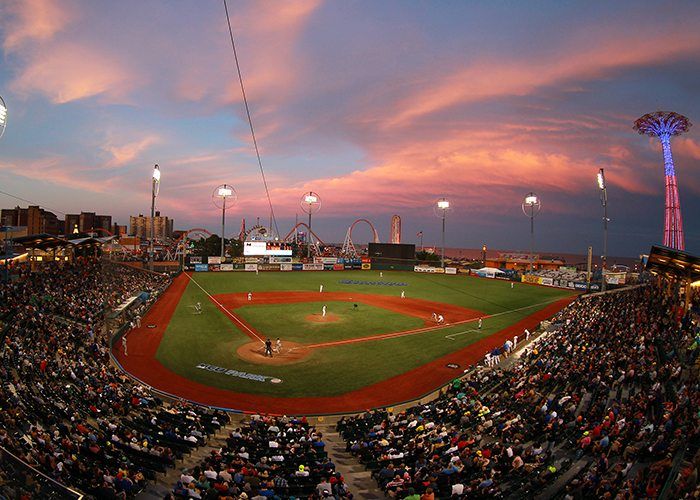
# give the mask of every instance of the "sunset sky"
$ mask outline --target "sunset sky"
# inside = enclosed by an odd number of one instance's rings
[[[542,251],[583,253],[588,245],[601,252],[602,212],[595,176],[604,166],[609,184],[610,255],[631,256],[646,252],[662,239],[664,179],[660,145],[632,130],[634,119],[659,108],[685,114],[696,126],[673,142],[688,251],[700,253],[700,2],[482,1],[228,1],[240,62],[280,232],[291,230],[303,191],[316,190],[324,200],[313,226],[325,241],[342,242],[347,227],[358,217],[373,220],[383,241],[387,241],[391,215],[401,215],[405,242],[416,242],[416,231],[424,231],[426,245],[440,242],[440,223],[431,206],[444,195],[454,207],[447,220],[447,246],[528,249],[530,224],[519,207],[524,195],[533,190],[542,197],[542,210],[536,221],[536,247]],[[249,132],[229,40],[223,5],[219,0],[134,1],[6,0],[0,1],[0,93],[8,105],[8,127],[0,142],[0,189],[59,212],[95,211],[110,214],[120,223],[150,210],[150,177],[154,162],[162,168],[162,184],[157,209],[175,219],[176,229],[218,227],[220,214],[210,200],[213,189],[222,182],[235,185],[239,201],[228,213],[230,235],[237,233],[243,216],[250,227],[258,216],[267,222],[269,211]],[[366,243],[371,233],[358,225],[355,243]],[[0,193],[0,206],[27,205]]]

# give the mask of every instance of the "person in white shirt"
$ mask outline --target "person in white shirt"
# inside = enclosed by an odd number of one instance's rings
[[[319,288],[319,293],[322,293],[323,291],[324,286],[322,283]]]

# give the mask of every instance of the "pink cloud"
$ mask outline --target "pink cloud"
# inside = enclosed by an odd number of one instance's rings
[[[59,104],[94,96],[104,96],[108,102],[124,102],[129,92],[141,82],[141,78],[132,73],[119,59],[89,45],[69,43],[57,43],[48,50],[41,50],[34,53],[29,63],[21,69],[18,75],[11,83],[12,90],[21,96],[36,92],[42,93],[55,103]]]
[[[108,179],[102,179],[98,182],[89,179],[85,174],[91,171],[92,167],[76,166],[71,160],[58,156],[49,156],[29,161],[25,160],[0,163],[0,170],[25,178],[73,189],[78,189],[93,193],[104,193],[112,190],[112,181]]]
[[[0,8],[0,23],[5,33],[3,47],[7,52],[12,51],[25,44],[36,41],[45,41],[50,39],[73,19],[75,12],[68,4],[54,0],[6,0]]]
[[[131,162],[139,157],[141,153],[156,143],[160,142],[160,138],[155,135],[148,135],[140,140],[127,143],[118,146],[110,143],[102,148],[113,157],[107,162],[107,166],[113,167],[116,166],[122,166]]]
[[[396,111],[386,122],[386,126],[404,126],[418,118],[452,106],[486,100],[501,96],[520,96],[529,94],[540,87],[564,83],[573,79],[583,80],[602,76],[607,72],[619,68],[665,61],[692,51],[697,51],[700,46],[700,35],[696,32],[683,32],[666,36],[661,44],[656,38],[644,36],[628,36],[606,33],[599,39],[590,38],[583,49],[566,45],[549,57],[538,54],[532,59],[522,58],[510,61],[483,59],[471,63],[468,67],[452,71],[442,78],[436,77],[434,85],[421,80],[418,90],[409,93],[397,102]],[[439,75],[445,71],[434,71]]]

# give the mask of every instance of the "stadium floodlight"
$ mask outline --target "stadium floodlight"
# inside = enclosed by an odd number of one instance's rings
[[[521,205],[524,214],[530,218],[531,225],[530,226],[531,231],[530,252],[530,273],[533,273],[534,261],[534,219],[541,209],[541,200],[534,192],[530,192],[525,197]]]
[[[609,220],[607,214],[607,189],[605,181],[604,169],[601,167],[597,175],[598,186],[600,190],[601,202],[603,209],[603,243],[602,266],[602,283],[601,287],[602,291],[606,291],[606,283],[605,274],[607,262],[607,244],[608,222]]]
[[[2,97],[1,95],[0,98],[0,139],[3,135],[6,127],[7,119],[7,108],[5,102]]]
[[[156,199],[159,193],[161,174],[161,172],[158,164],[155,164],[152,175],[152,194],[150,234],[149,249],[149,261],[150,269],[153,270],[154,256],[155,224],[155,207]]]
[[[441,267],[445,268],[445,222],[447,213],[450,208],[450,203],[447,199],[443,197],[438,200],[434,206],[434,210],[436,215],[442,219],[442,238],[441,261]]]
[[[321,207],[321,199],[319,195],[312,191],[310,191],[302,196],[300,204],[303,211],[308,214],[308,224],[307,247],[307,258],[310,258],[311,252],[311,222],[313,213],[317,213]]]
[[[236,198],[236,193],[234,188],[231,185],[223,184],[214,189],[212,196],[212,200],[215,206],[216,206],[222,210],[221,258],[222,263],[225,257],[225,215],[227,208],[227,200],[230,200],[229,207],[230,209],[230,203],[235,202]]]

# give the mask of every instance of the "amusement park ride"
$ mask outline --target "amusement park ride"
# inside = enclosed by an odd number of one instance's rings
[[[267,241],[298,242],[299,230],[303,230],[311,247],[311,253],[315,256],[321,255],[323,247],[328,245],[304,222],[300,222],[293,226],[289,232],[282,238],[277,237],[271,229],[263,225],[257,224],[246,230],[244,220],[238,238],[247,241]],[[172,244],[166,249],[165,260],[183,260],[191,248],[191,241],[212,236],[211,232],[203,228],[193,228],[186,231]],[[370,227],[372,240],[375,244],[380,242],[379,234],[370,220],[363,218],[354,221],[348,228],[340,253],[342,257],[355,258],[360,254],[353,240],[353,232],[356,226],[361,223]],[[400,219],[397,215],[392,220],[392,242],[400,242]]]

